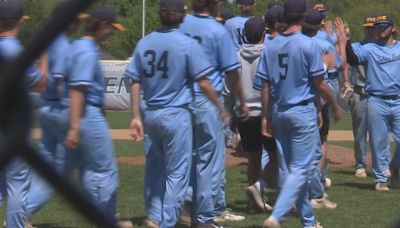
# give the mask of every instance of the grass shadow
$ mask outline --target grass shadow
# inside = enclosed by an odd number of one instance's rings
[[[342,183],[334,184],[338,186],[343,186],[353,188],[364,190],[369,190],[373,191],[374,190],[373,185],[372,183],[359,183],[353,182],[350,182],[346,183]]]

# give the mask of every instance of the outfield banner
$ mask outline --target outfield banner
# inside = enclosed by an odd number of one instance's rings
[[[103,70],[105,78],[105,85],[106,83],[105,93],[104,108],[107,110],[129,110],[130,104],[130,79],[123,76],[129,62],[127,61],[101,61],[102,70]]]

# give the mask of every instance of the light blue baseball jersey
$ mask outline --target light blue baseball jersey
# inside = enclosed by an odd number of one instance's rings
[[[215,18],[206,16],[194,15],[185,16],[184,22],[180,26],[181,31],[197,40],[200,44],[208,60],[216,71],[208,77],[215,90],[220,93],[223,89],[223,82],[224,72],[234,70],[240,67],[237,56],[235,47],[232,39],[229,33],[224,26],[215,20]],[[196,93],[200,93],[200,90],[196,84],[194,88]]]
[[[398,95],[400,92],[400,77],[399,73],[400,65],[400,44],[397,40],[393,45],[389,46],[385,46],[385,44],[378,43],[369,43],[362,46],[355,46],[354,52],[358,57],[360,64],[368,64],[366,74],[366,78],[365,91],[368,93],[378,95]]]
[[[213,72],[213,68],[211,64],[208,60],[197,41],[186,35],[177,29],[170,29],[168,30],[159,30],[151,33],[139,41],[133,54],[132,59],[126,70],[125,75],[133,80],[141,83],[143,92],[143,97],[148,107],[176,107],[189,104],[192,100],[192,82]]]
[[[318,31],[316,35],[317,38],[328,41],[329,42],[334,46],[336,46],[337,40],[337,36],[335,31],[331,36],[327,33],[327,32],[319,30]]]
[[[321,51],[316,41],[311,38],[306,36],[299,32],[289,34],[281,35],[272,40],[268,48],[264,49],[257,73],[257,77],[270,83],[271,87],[271,93],[274,98],[274,103],[280,106],[296,105],[301,102],[314,99],[315,97],[315,91],[311,81],[312,77],[323,76],[324,72],[323,64],[321,55]]]
[[[69,49],[69,53],[67,57],[67,61],[66,65],[67,67],[66,80],[68,83],[68,87],[72,87],[83,86],[88,88],[85,94],[85,103],[91,105],[101,107],[103,103],[104,91],[105,86],[104,77],[101,68],[99,60],[99,48],[94,40],[86,38],[79,38],[72,43]]]
[[[244,32],[244,26],[247,20],[250,19],[250,16],[237,16],[229,19],[225,22],[225,26],[231,35],[232,38],[236,47],[238,51],[244,43],[246,43]]]
[[[20,42],[17,38],[9,36],[2,36],[4,37],[0,37],[0,57],[7,61],[15,59],[21,52],[22,50],[22,46]],[[37,68],[33,65],[29,66],[31,67],[28,67],[25,73],[25,82],[26,86],[30,89],[35,87],[39,82],[41,79],[41,74]]]
[[[55,100],[59,100],[59,96],[55,86],[55,80],[63,78],[65,74],[65,70],[66,56],[69,50],[70,42],[68,36],[63,33],[62,32],[50,46],[48,49],[48,59],[49,69],[48,80],[45,91],[42,94],[42,99],[50,101]]]
[[[258,77],[256,77],[253,84],[253,89],[258,90],[256,91],[261,91],[262,89],[262,79]],[[271,36],[270,34],[266,34],[265,36],[264,43],[264,49],[267,49],[271,42],[275,37]],[[260,60],[259,62],[263,61],[263,55],[260,56]]]

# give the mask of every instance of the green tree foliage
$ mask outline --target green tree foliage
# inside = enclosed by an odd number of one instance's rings
[[[128,30],[122,33],[116,33],[107,41],[101,46],[105,51],[119,58],[124,59],[129,58],[136,44],[142,36],[142,0],[99,0],[96,5],[113,6],[120,16],[119,20]],[[333,19],[337,16],[341,16],[349,25],[352,32],[352,39],[357,40],[362,39],[362,31],[361,26],[364,16],[386,12],[390,14],[395,18],[396,24],[400,24],[400,3],[396,0],[322,0],[328,11],[328,18]],[[56,0],[24,0],[26,12],[31,18],[25,27],[21,35],[22,40],[26,42],[35,32],[39,31],[40,26],[49,18],[52,9],[58,1]],[[159,27],[158,10],[159,0],[146,0],[146,34]],[[269,1],[256,0],[256,7],[255,16],[263,16],[267,5]],[[185,0],[189,13],[190,11],[191,0]],[[237,12],[237,8],[226,3],[224,7],[233,7],[234,11]]]

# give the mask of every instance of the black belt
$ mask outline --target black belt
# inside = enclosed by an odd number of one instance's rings
[[[387,100],[391,100],[400,99],[400,95],[383,95],[369,94],[372,96],[382,99]]]
[[[308,99],[310,100],[305,100],[295,104],[292,105],[294,106],[306,106],[310,104],[310,103],[314,103],[314,99]]]

